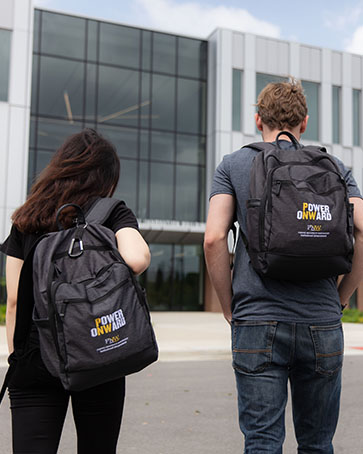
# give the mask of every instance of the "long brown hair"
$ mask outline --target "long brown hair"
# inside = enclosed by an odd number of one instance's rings
[[[42,171],[32,187],[26,202],[13,213],[12,218],[13,224],[22,232],[31,233],[53,231],[57,229],[55,220],[57,209],[65,203],[76,203],[82,207],[92,198],[98,196],[102,197],[111,196],[116,188],[118,182],[120,170],[120,162],[115,149],[113,145],[94,130],[86,129],[81,132],[68,137],[64,143],[58,150],[46,168]],[[70,211],[65,216],[65,224],[70,223]]]

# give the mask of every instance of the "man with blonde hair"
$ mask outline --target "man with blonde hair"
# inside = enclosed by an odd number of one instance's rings
[[[243,238],[247,239],[246,204],[249,194],[250,174],[254,159],[258,152],[252,148],[244,148],[225,156],[216,170],[212,186],[204,246],[208,272],[219,299],[225,319],[231,324],[232,334],[233,365],[237,384],[240,428],[245,437],[245,454],[266,453],[281,454],[285,433],[285,409],[287,401],[287,385],[290,380],[294,426],[300,454],[314,453],[329,454],[333,453],[332,441],[338,420],[341,384],[341,372],[343,357],[343,337],[341,321],[341,305],[345,306],[362,279],[363,259],[363,200],[352,174],[339,160],[334,158],[347,185],[350,202],[354,204],[355,248],[351,273],[345,275],[337,287],[337,277],[318,279],[307,282],[264,277],[257,273],[251,263]],[[259,95],[255,120],[264,142],[274,142],[281,131],[288,131],[299,141],[308,124],[307,106],[305,96],[300,82],[294,79],[289,81],[268,84]],[[227,240],[229,229],[237,220],[242,233],[239,237],[236,248],[232,279],[230,269],[230,257]],[[279,144],[281,153],[294,147],[288,135],[282,135]]]

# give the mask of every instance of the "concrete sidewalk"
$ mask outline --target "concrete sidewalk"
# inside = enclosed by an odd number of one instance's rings
[[[227,323],[221,314],[217,313],[199,312],[152,312],[152,319],[158,342],[160,351],[160,361],[178,361],[228,359],[231,358],[230,347],[230,329]],[[345,355],[363,355],[363,324],[346,324],[343,324],[345,339]],[[0,367],[6,366],[7,349],[5,327],[0,326]]]

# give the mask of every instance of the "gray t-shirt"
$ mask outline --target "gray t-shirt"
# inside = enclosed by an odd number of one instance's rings
[[[260,277],[253,269],[248,255],[240,235],[236,247],[232,286],[233,292],[232,307],[234,320],[268,320],[305,323],[327,322],[339,320],[341,316],[340,302],[335,278],[324,279],[307,282],[294,282]],[[210,198],[217,194],[229,194],[234,196],[236,200],[236,218],[244,234],[246,235],[246,202],[249,197],[249,184],[252,162],[257,152],[248,148],[244,148],[225,156],[217,168],[214,177]],[[348,185],[349,197],[361,197],[360,191],[351,173],[339,159],[335,158]],[[280,144],[284,150],[294,146],[290,142],[281,140]]]

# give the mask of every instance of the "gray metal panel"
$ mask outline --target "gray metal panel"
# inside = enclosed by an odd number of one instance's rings
[[[332,54],[332,61],[331,76],[332,84],[340,86],[342,83],[342,53],[333,51]]]
[[[363,58],[357,55],[353,55],[352,58],[352,87],[356,89],[362,89],[363,85],[362,78],[362,66]]]
[[[301,45],[300,50],[300,75],[301,79],[310,81],[319,82],[321,81],[321,49],[309,46]]]
[[[281,41],[260,37],[256,37],[256,71],[258,72],[282,75],[287,75],[289,71],[289,48],[288,43]]]
[[[239,69],[243,69],[244,67],[244,36],[243,34],[234,32],[233,34],[232,43],[232,64],[233,68]]]

